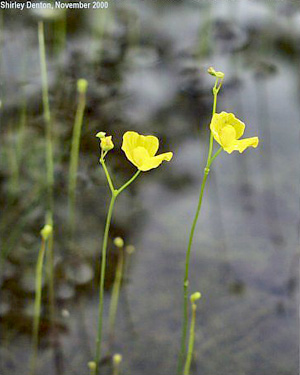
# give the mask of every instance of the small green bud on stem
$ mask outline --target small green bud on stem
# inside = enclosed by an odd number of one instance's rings
[[[44,240],[46,241],[52,233],[53,231],[53,227],[51,225],[47,224],[41,229],[40,233],[43,239]]]
[[[119,248],[123,248],[124,246],[124,240],[120,237],[116,237],[113,242],[114,242],[114,245]]]
[[[106,133],[101,131],[97,133],[96,136],[97,137],[100,139],[105,137],[106,135]]]
[[[191,303],[194,303],[201,298],[201,294],[200,292],[197,292],[193,293],[190,297]]]
[[[217,78],[223,79],[225,75],[223,72],[219,71],[214,71],[216,70],[212,67],[209,67],[207,71],[209,74]]]
[[[79,79],[77,82],[77,89],[80,94],[85,94],[87,90],[88,84],[87,80],[83,79]]]

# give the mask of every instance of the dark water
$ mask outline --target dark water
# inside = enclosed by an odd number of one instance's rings
[[[117,201],[110,237],[121,236],[137,249],[130,257],[120,297],[113,351],[123,354],[122,374],[174,374],[180,341],[182,289],[185,249],[198,195],[208,144],[208,131],[212,102],[211,87],[214,80],[205,73],[209,65],[225,72],[226,78],[218,103],[218,110],[233,112],[247,124],[246,136],[259,135],[261,145],[242,154],[221,154],[213,165],[195,238],[191,262],[191,291],[199,290],[203,293],[198,309],[193,375],[232,374],[296,375],[298,371],[298,333],[299,119],[299,67],[300,9],[297,1],[244,1],[110,2],[109,11],[71,11],[65,15],[40,14],[29,12],[1,11],[1,159],[0,174],[1,232],[0,375],[26,374],[30,353],[35,261],[40,244],[39,232],[45,221],[45,146],[37,31],[37,22],[44,16],[55,151],[55,208],[54,212],[56,289],[56,336],[51,336],[46,283],[44,287],[38,374],[88,374],[87,362],[93,359],[98,297],[98,275],[103,227],[109,198],[109,192],[99,162],[99,147],[95,134],[101,129],[113,135],[116,148],[107,158],[119,186],[135,172],[120,150],[122,132],[129,130],[158,135],[162,151],[174,151],[173,161],[143,175]],[[76,80],[83,77],[90,81],[81,140],[76,203],[76,240],[70,245],[67,234],[67,184],[71,138],[76,106]],[[105,316],[107,316],[118,251],[111,242],[105,298]],[[109,360],[103,360],[102,373],[112,374]],[[108,353],[108,345],[105,339],[103,354]],[[66,38],[62,39],[66,15]]]

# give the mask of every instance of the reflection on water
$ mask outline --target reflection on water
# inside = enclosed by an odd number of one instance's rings
[[[181,325],[181,286],[188,231],[198,194],[207,143],[207,128],[212,104],[211,79],[205,72],[210,65],[226,72],[226,81],[218,103],[219,109],[232,112],[245,121],[250,134],[258,134],[261,140],[260,148],[242,154],[221,154],[212,169],[194,244],[191,266],[191,283],[193,290],[201,290],[203,296],[199,308],[193,374],[236,374],[293,375],[297,372],[298,338],[297,302],[298,282],[298,247],[297,228],[299,220],[298,194],[299,124],[298,94],[299,82],[299,5],[294,2],[245,1],[221,1],[216,2],[202,1],[147,3],[128,2],[112,4],[105,16],[99,11],[70,12],[60,18],[45,20],[55,151],[55,217],[56,324],[53,332],[49,319],[47,285],[45,279],[39,358],[39,374],[87,374],[87,362],[93,357],[97,309],[100,243],[108,198],[108,190],[98,161],[99,153],[96,132],[102,129],[113,135],[119,147],[123,131],[128,129],[157,134],[163,141],[162,150],[174,150],[175,156],[171,164],[143,175],[118,201],[110,237],[121,236],[137,250],[128,258],[127,270],[121,292],[113,352],[122,352],[124,374],[171,374],[175,372]],[[34,270],[39,244],[38,233],[44,222],[45,206],[44,133],[41,109],[41,88],[36,28],[38,18],[36,14],[1,11],[1,166],[0,170],[1,204],[1,286],[0,319],[1,323],[0,374],[22,374],[29,358],[34,284]],[[67,177],[71,134],[76,106],[76,80],[82,76],[89,80],[89,89],[82,138],[78,180],[76,241],[70,244],[66,235]],[[108,158],[119,185],[134,172],[117,149]],[[107,315],[117,259],[117,250],[111,241],[104,310]],[[111,374],[108,346],[105,342],[102,374]]]

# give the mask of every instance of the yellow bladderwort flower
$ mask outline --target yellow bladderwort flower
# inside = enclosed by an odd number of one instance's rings
[[[147,136],[141,135],[133,131],[129,131],[124,134],[123,139],[122,149],[129,161],[135,165],[140,171],[147,171],[157,167],[164,161],[169,161],[173,158],[173,153],[169,152],[165,153],[155,156],[158,150],[159,146],[159,141],[157,137],[153,136]]]
[[[234,114],[230,113],[223,112],[214,114],[210,126],[214,139],[219,143],[226,152],[230,154],[234,151],[238,151],[241,153],[249,147],[257,148],[259,141],[258,137],[247,138],[243,139],[238,139],[244,134],[245,125],[243,122],[236,118]]]

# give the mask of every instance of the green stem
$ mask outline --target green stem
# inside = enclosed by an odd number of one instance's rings
[[[96,375],[99,373],[99,363],[101,356],[102,329],[103,322],[103,306],[104,286],[105,276],[106,264],[106,260],[107,246],[109,230],[112,216],[114,206],[116,198],[116,194],[112,194],[107,216],[104,234],[102,248],[102,258],[101,265],[99,298],[98,324],[98,328],[96,344],[96,352],[95,356],[96,370]]]
[[[114,363],[113,366],[113,375],[119,375],[119,370],[120,364],[119,363],[117,364]]]
[[[210,166],[212,163],[215,159],[221,152],[223,149],[221,146],[211,158],[210,161]]]
[[[83,118],[86,102],[86,95],[85,91],[79,93],[79,99],[74,125],[72,139],[71,154],[69,172],[69,184],[68,188],[69,206],[68,204],[69,212],[69,221],[71,236],[74,230],[75,216],[75,196],[77,181],[78,159],[79,155],[80,141]]]
[[[192,303],[192,313],[190,329],[190,333],[188,347],[188,351],[185,365],[184,370],[184,375],[189,375],[190,373],[190,368],[193,354],[195,331],[196,311],[197,307],[195,303]]]
[[[118,195],[126,188],[137,178],[141,171],[137,171],[133,177],[128,181],[119,189],[115,190],[113,185],[112,180],[106,167],[104,160],[105,154],[101,153],[100,163],[102,164],[109,186],[111,190],[111,199],[108,211],[105,227],[102,248],[102,257],[100,274],[99,291],[99,299],[98,322],[98,327],[96,343],[96,352],[95,357],[96,371],[96,375],[100,374],[99,373],[99,363],[101,356],[102,331],[103,321],[103,308],[104,286],[106,266],[106,259],[108,238],[112,215],[115,202]]]
[[[42,80],[42,87],[43,109],[43,113],[44,119],[46,126],[46,153],[47,175],[48,203],[47,209],[51,212],[53,212],[53,196],[54,174],[53,159],[52,136],[52,130],[50,110],[49,102],[48,87],[47,67],[46,56],[45,44],[44,33],[44,26],[43,22],[39,22],[38,25],[39,53],[40,51],[40,61]]]
[[[113,194],[115,193],[115,189],[112,181],[107,168],[105,162],[104,157],[101,157],[100,160],[100,162],[102,166],[106,176],[112,195]]]
[[[183,370],[183,366],[186,350],[186,346],[188,323],[188,297],[189,275],[189,271],[190,257],[196,225],[198,220],[202,204],[203,196],[208,175],[210,171],[210,167],[213,161],[218,155],[221,151],[220,148],[212,158],[213,144],[213,136],[211,131],[210,136],[209,149],[207,159],[206,166],[204,170],[204,176],[202,180],[198,202],[196,211],[190,232],[187,251],[185,261],[185,271],[183,287],[184,302],[183,307],[183,324],[181,340],[181,347],[178,362],[177,375],[181,375]],[[214,99],[213,104],[212,117],[216,112],[217,96],[222,84],[222,80],[218,87],[218,79],[217,77],[213,90]]]
[[[34,313],[34,318],[32,334],[33,340],[32,348],[33,350],[31,362],[31,366],[30,375],[34,375],[36,370],[36,365],[38,345],[38,335],[39,331],[40,313],[41,306],[42,284],[42,278],[43,264],[46,246],[46,241],[42,238],[41,248],[40,249],[36,266],[35,294]]]
[[[123,248],[120,248],[119,250],[117,267],[116,269],[116,273],[114,282],[112,292],[111,302],[109,312],[109,326],[110,338],[111,344],[113,341],[114,332],[116,313],[117,313],[118,303],[123,272],[124,260]]]
[[[138,177],[141,172],[142,171],[138,170],[131,179],[124,184],[121,188],[116,191],[117,195],[118,195],[124,190]]]
[[[50,318],[51,325],[52,331],[54,327],[55,307],[55,303],[54,282],[54,261],[53,240],[53,233],[49,236],[48,243],[47,255],[48,277],[48,287],[49,291],[48,298],[49,302]]]

